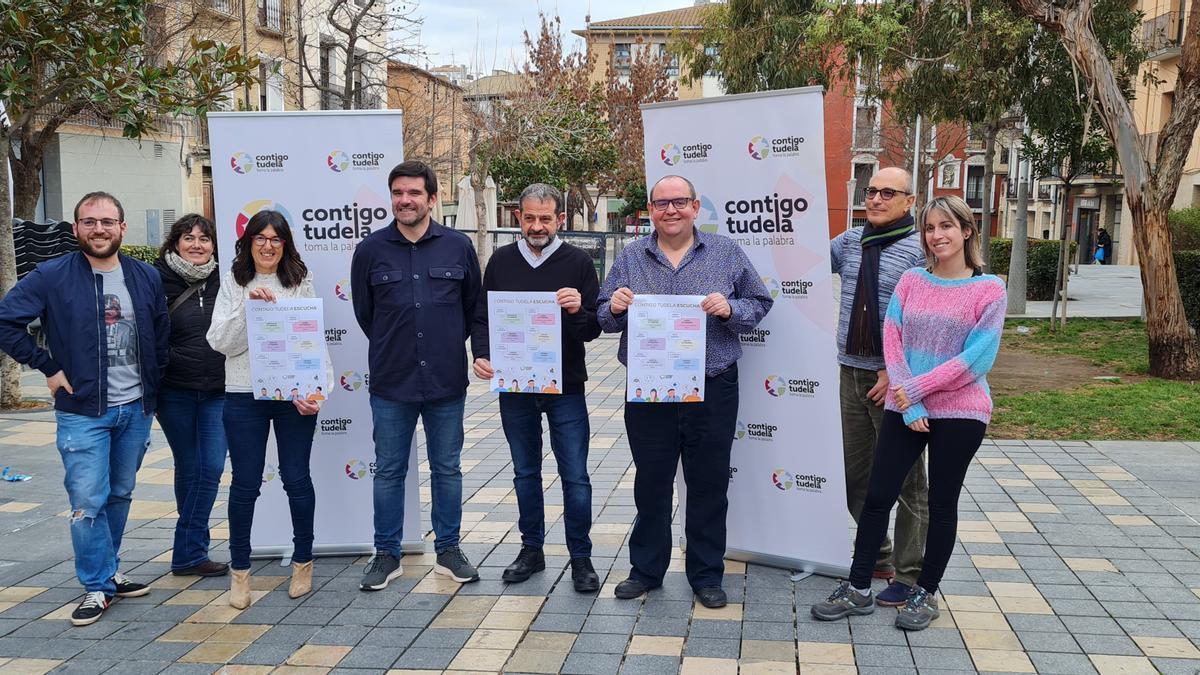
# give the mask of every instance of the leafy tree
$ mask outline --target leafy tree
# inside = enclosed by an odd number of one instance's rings
[[[16,218],[31,219],[41,190],[41,171],[44,154],[60,126],[83,114],[123,125],[123,135],[134,139],[156,128],[166,116],[203,114],[228,91],[253,77],[259,62],[242,54],[238,47],[227,47],[210,40],[190,39],[185,57],[160,65],[153,43],[147,43],[145,0],[65,0],[53,3],[42,0],[7,0],[0,16],[0,100],[8,117],[0,123],[0,243],[0,295],[8,292],[16,282],[10,207]],[[0,377],[0,407],[16,407],[21,401],[19,368],[7,356]],[[10,159],[13,171],[13,194],[7,192]]]
[[[1181,44],[1174,103],[1154,149],[1145,147],[1138,135],[1138,128],[1122,80],[1123,64],[1109,53],[1098,29],[1104,19],[1103,4],[1094,0],[1008,0],[1013,9],[1058,37],[1080,80],[1080,88],[1090,96],[1096,116],[1116,151],[1121,166],[1126,203],[1131,213],[1135,247],[1138,253],[1146,308],[1150,373],[1162,377],[1184,379],[1200,377],[1200,353],[1194,333],[1187,321],[1171,249],[1168,215],[1200,117],[1200,3],[1191,3]]]

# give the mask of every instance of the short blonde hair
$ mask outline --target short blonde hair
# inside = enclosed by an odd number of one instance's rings
[[[943,212],[959,225],[964,234],[963,254],[967,266],[974,270],[982,271],[984,265],[981,251],[980,234],[979,228],[975,222],[973,213],[969,205],[959,196],[944,196],[932,199],[924,205],[920,212],[919,225],[922,246],[929,266],[932,267],[936,262],[936,257],[927,242],[924,233],[928,218],[934,210]]]

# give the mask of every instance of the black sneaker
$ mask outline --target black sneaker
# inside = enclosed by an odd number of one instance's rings
[[[116,597],[125,598],[131,598],[144,596],[148,594],[151,590],[149,585],[135,582],[119,572],[114,575],[113,580],[116,586]]]
[[[387,552],[377,551],[367,566],[363,577],[360,583],[360,589],[364,591],[375,591],[385,589],[391,581],[401,576],[403,572],[400,562],[396,557]]]
[[[599,590],[600,586],[599,578],[592,565],[590,558],[583,557],[579,558],[574,558],[570,560],[572,581],[576,592],[585,593],[595,592]]]
[[[503,571],[502,580],[509,583],[518,583],[526,581],[533,573],[545,570],[545,559],[542,549],[523,545],[516,559]]]
[[[447,576],[460,583],[474,582],[479,580],[478,572],[469,562],[465,555],[457,545],[437,554],[436,563],[434,567],[434,572]]]
[[[85,593],[81,602],[71,616],[71,623],[75,626],[85,626],[97,622],[111,603],[112,598],[99,591]]]

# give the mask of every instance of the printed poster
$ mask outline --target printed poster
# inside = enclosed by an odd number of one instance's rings
[[[627,401],[638,403],[684,403],[701,402],[704,398],[706,336],[706,315],[700,306],[705,296],[661,295],[647,295],[637,294],[628,311],[627,352]]]
[[[330,393],[323,390],[326,383],[325,340],[323,313],[323,302],[321,298],[279,299],[275,303],[251,299],[245,302],[253,393],[256,399],[288,401],[298,399],[324,401]]]
[[[556,300],[556,292],[512,292],[488,291],[488,312],[491,363],[494,371],[491,386],[492,392],[562,394],[562,337],[561,310]]]

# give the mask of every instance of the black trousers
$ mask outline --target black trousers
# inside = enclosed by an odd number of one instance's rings
[[[928,500],[929,524],[926,537],[924,563],[917,583],[931,593],[936,591],[952,553],[956,535],[958,501],[968,468],[984,437],[987,424],[971,419],[929,419],[929,433],[914,431],[908,428],[899,412],[886,411],[876,449],[867,497],[859,520],[852,566],[849,580],[855,588],[868,588],[878,552],[886,533],[890,513],[897,500],[903,482],[913,464],[928,444],[929,478]]]
[[[705,380],[705,401],[698,403],[625,403],[625,423],[636,470],[634,496],[637,513],[630,537],[631,577],[653,588],[661,585],[670,562],[672,503],[677,466],[681,459],[687,489],[685,531],[687,540],[686,571],[689,582],[696,589],[720,586],[723,578],[726,537],[727,492],[729,481],[730,455],[738,411],[738,387],[737,368],[735,364],[727,370]]]

